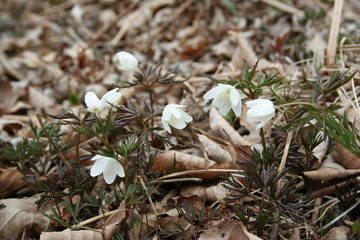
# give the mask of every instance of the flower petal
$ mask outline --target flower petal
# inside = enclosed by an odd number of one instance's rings
[[[256,105],[268,104],[272,104],[273,105],[272,101],[265,99],[255,99],[257,100],[253,100],[246,102],[246,104],[248,107],[252,107]]]
[[[115,179],[117,174],[116,171],[116,163],[117,163],[115,159],[109,158],[108,157],[106,164],[106,166],[103,173],[104,179],[107,184],[109,184],[113,183]]]
[[[273,105],[268,104],[264,104],[262,105],[256,105],[252,107],[248,110],[248,115],[252,117],[259,117],[264,116],[271,115],[276,112],[273,106]]]
[[[186,127],[186,123],[180,118],[172,118],[170,122],[169,123],[171,126],[177,129],[184,129]]]
[[[95,106],[100,106],[100,101],[99,99],[94,92],[87,92],[85,96],[85,103],[88,108],[91,109]]]
[[[169,121],[170,120],[172,115],[169,108],[166,106],[163,111],[162,116],[162,120],[167,121]]]
[[[241,101],[239,91],[234,88],[235,89],[231,89],[230,92],[230,100],[232,104],[233,106],[234,104],[234,106],[238,104],[239,101]]]
[[[242,104],[241,99],[236,105],[232,105],[232,108],[234,112],[237,117],[240,117],[242,109]]]
[[[119,92],[117,92],[118,88],[116,88],[108,92],[103,96],[101,100],[105,99],[106,106],[110,106],[110,104],[108,103],[115,104],[119,101],[122,96],[123,95]]]
[[[162,123],[162,124],[164,128],[167,132],[172,133],[171,130],[171,129],[169,125],[169,120],[164,120],[164,118],[161,119]]]
[[[225,104],[219,108],[219,111],[221,115],[225,117],[229,112],[231,109],[231,105],[229,104]]]
[[[104,170],[106,166],[106,159],[100,159],[96,160],[96,161],[92,167],[90,171],[90,175],[93,177],[100,175]]]
[[[183,111],[179,112],[181,113],[181,119],[182,119],[186,122],[191,122],[193,119],[194,118],[185,112]]]
[[[221,92],[223,88],[218,86],[216,87],[211,89],[207,92],[204,94],[203,98],[206,99],[211,99],[218,95],[219,93],[220,92]]]
[[[137,68],[138,64],[138,60],[131,54],[127,52],[121,51],[123,52],[118,52],[113,58],[114,63],[116,63],[118,68],[122,70],[131,71],[135,70]]]
[[[117,163],[114,169],[115,169],[116,174],[120,177],[125,177],[125,174],[123,166],[118,162],[115,163]]]
[[[182,112],[179,112],[183,110],[180,110],[175,107],[170,106],[169,109],[170,113],[176,118],[181,118],[181,113]]]

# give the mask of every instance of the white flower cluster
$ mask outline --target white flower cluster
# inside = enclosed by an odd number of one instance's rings
[[[205,100],[213,99],[212,104],[213,107],[219,110],[219,111],[222,116],[226,116],[231,109],[238,118],[241,114],[242,107],[241,96],[238,90],[233,86],[225,84],[217,84],[219,85],[210,90],[203,96]],[[256,99],[245,103],[250,108],[247,113],[247,121],[252,122],[261,122],[257,125],[257,129],[262,128],[269,121],[275,116],[275,109],[273,104],[271,101],[264,99]]]
[[[242,104],[240,92],[233,85],[223,84],[218,84],[217,86],[207,92],[203,97],[207,100],[212,100],[212,106],[218,110],[222,116],[225,116],[232,110],[237,117],[240,117],[242,109]],[[99,176],[102,172],[106,183],[111,184],[115,180],[116,176],[123,177],[125,176],[124,168],[119,161],[113,158],[100,155],[96,155],[92,158],[95,162],[90,171],[91,176]],[[187,124],[191,122],[194,119],[182,109],[187,106],[175,104],[167,104],[163,110],[161,121],[164,128],[167,132],[172,133],[171,127],[178,129],[184,129]],[[264,127],[266,123],[272,119],[275,115],[275,107],[271,101],[264,99],[257,99],[246,102],[246,104],[249,108],[247,115],[247,120],[251,122],[259,122],[257,129]],[[85,94],[85,102],[89,112],[99,115],[104,110],[111,107],[111,104],[117,104],[121,97],[121,93],[118,92],[118,87],[106,93],[100,100],[93,91]],[[125,52],[120,52],[113,56],[113,61],[118,69],[128,71],[134,71],[138,66],[138,61],[132,54]],[[121,160],[121,156],[117,157]]]

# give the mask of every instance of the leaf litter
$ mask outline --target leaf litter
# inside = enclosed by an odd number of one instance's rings
[[[0,232],[3,239],[281,239],[335,239],[356,239],[359,235],[359,164],[360,30],[358,19],[360,6],[356,0],[314,1],[246,1],[224,0],[215,1],[173,0],[125,1],[101,0],[67,1],[48,0],[40,1],[3,1],[0,16],[1,45],[0,50],[0,197]],[[336,111],[344,118],[341,127],[334,129],[331,121],[309,114],[309,118],[300,115],[302,108],[279,109],[273,119],[260,131],[242,115],[238,118],[230,115],[224,117],[201,98],[215,83],[241,78],[247,66],[251,68],[257,63],[253,83],[262,75],[276,74],[281,80],[278,85],[262,89],[260,95],[282,104],[312,97],[326,106],[336,103],[340,106]],[[187,105],[187,111],[195,120],[184,130],[173,129],[172,136],[160,129],[142,129],[138,136],[152,136],[144,139],[142,150],[130,154],[134,171],[130,186],[119,180],[113,187],[106,185],[102,177],[95,179],[89,176],[92,156],[100,151],[108,153],[102,137],[113,143],[119,142],[122,135],[140,128],[134,119],[146,119],[150,115],[141,115],[139,109],[147,109],[155,116],[166,103]],[[114,130],[105,134],[91,131],[95,119],[86,114],[84,95],[91,90],[100,96],[117,86],[125,86],[133,79],[147,84],[131,85],[120,89],[122,106],[115,110],[123,115],[114,121]],[[143,71],[152,67],[154,71],[144,72],[145,80],[134,73],[118,70],[112,57],[119,51],[131,52],[139,61]],[[328,80],[333,73],[348,70],[354,75],[332,90]],[[326,79],[326,99],[320,94],[312,94],[320,76]],[[161,127],[160,118],[153,118],[150,126]],[[169,69],[177,69],[177,77],[165,74]],[[285,123],[301,124],[303,131]],[[155,80],[163,75],[170,84]],[[45,122],[40,124],[36,115],[40,113]],[[324,137],[318,142],[314,141],[318,133]],[[268,143],[264,149],[261,133]],[[152,90],[154,99],[146,100]],[[242,101],[250,100],[249,96],[242,96]],[[243,103],[243,113],[248,110]]]

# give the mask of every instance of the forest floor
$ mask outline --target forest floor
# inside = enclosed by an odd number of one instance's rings
[[[284,0],[241,1],[229,0],[0,0],[0,239],[91,239],[95,240],[120,239],[292,239],[360,239],[360,105],[360,2],[356,0]],[[125,70],[114,55],[122,51],[130,53],[140,62],[132,69]],[[100,97],[115,87],[122,97],[106,106],[111,109],[102,111]],[[223,94],[210,89],[226,88]]]

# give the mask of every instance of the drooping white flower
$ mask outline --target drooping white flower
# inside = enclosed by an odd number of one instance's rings
[[[206,93],[203,97],[203,98],[207,100],[209,99],[213,99],[212,104],[213,107],[217,108],[222,116],[226,116],[231,109],[232,109],[238,118],[241,114],[242,107],[241,98],[239,91],[233,86],[226,84],[217,84],[219,85],[214,88],[213,88]]]
[[[116,159],[109,157],[104,156],[97,154],[91,160],[95,161],[95,162],[90,171],[90,175],[93,177],[97,176],[103,173],[104,179],[107,184],[109,184],[113,183],[117,174],[120,178],[125,176],[124,168],[123,167]]]
[[[257,125],[256,129],[260,129],[261,128],[269,121],[275,116],[275,109],[273,104],[270,100],[264,99],[255,99],[257,100],[253,100],[246,102],[246,105],[250,108],[247,112],[247,121],[252,122],[261,122]]]
[[[113,56],[113,61],[118,69],[128,71],[132,71],[136,69],[138,65],[138,60],[131,54],[127,52],[122,51],[117,53]]]
[[[187,106],[175,104],[169,104],[167,105],[166,105],[163,111],[162,118],[161,120],[164,127],[167,132],[172,133],[171,130],[170,126],[171,126],[177,129],[183,129],[186,127],[186,123],[190,123],[193,119],[190,115],[184,112],[181,108],[185,108]]]
[[[85,96],[85,103],[88,108],[88,111],[98,115],[99,114],[106,108],[110,108],[111,107],[110,103],[112,104],[116,104],[120,99],[122,95],[120,92],[117,92],[118,88],[116,88],[112,90],[103,95],[104,96],[100,99],[98,98],[94,92],[87,92]]]

